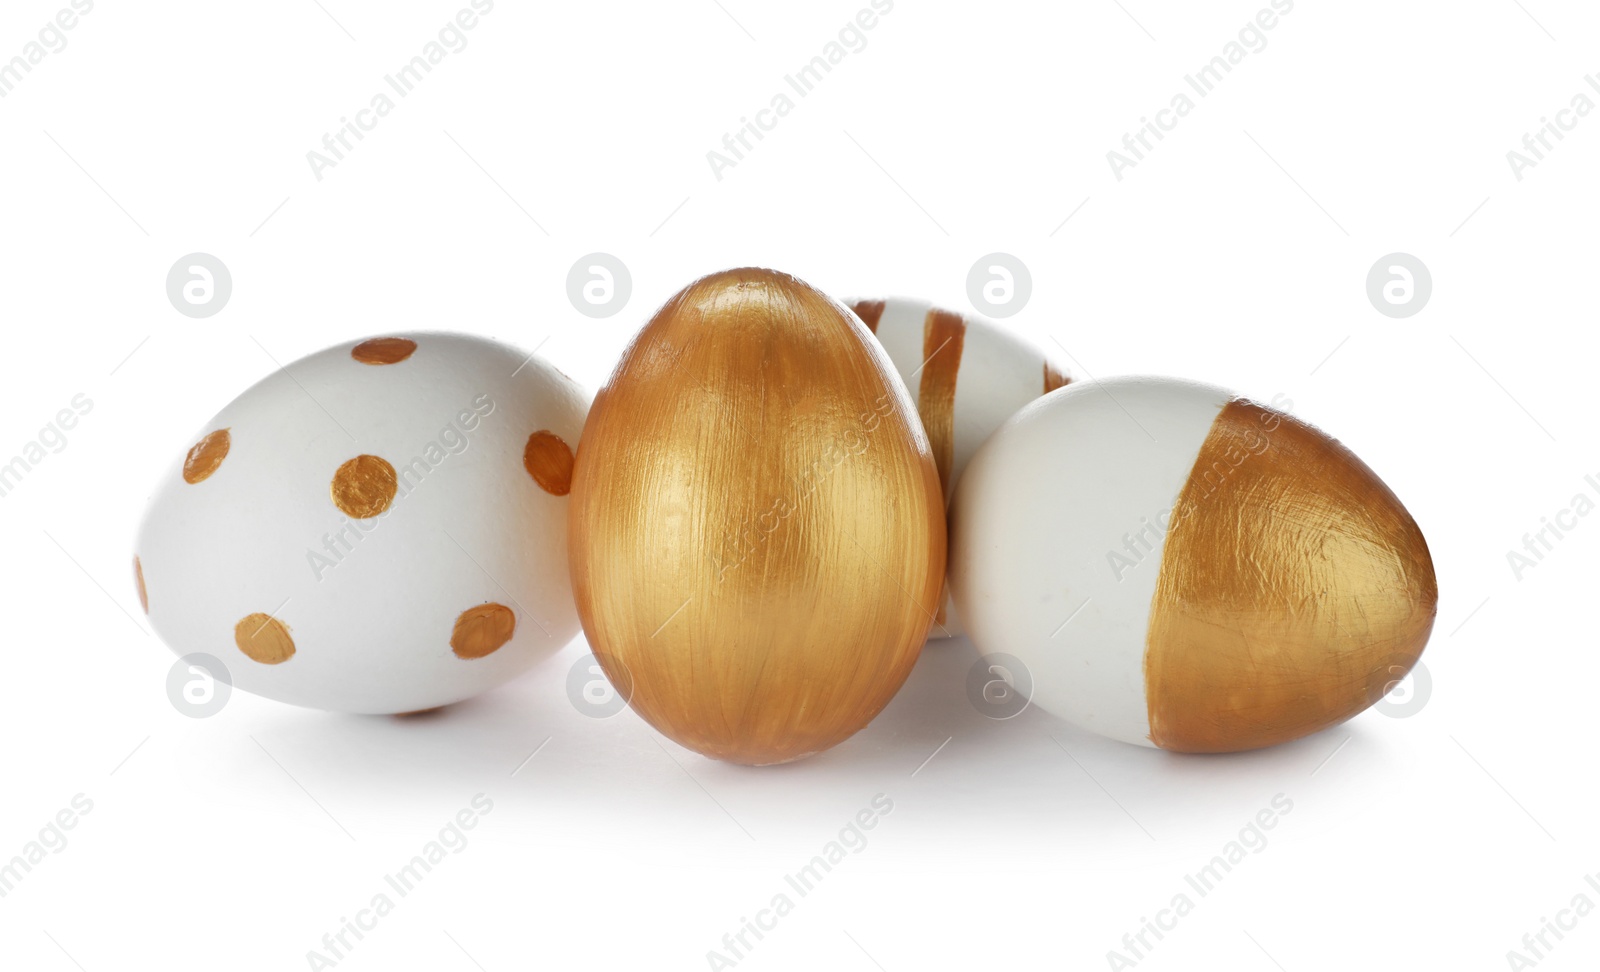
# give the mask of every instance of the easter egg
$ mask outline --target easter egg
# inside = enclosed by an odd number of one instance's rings
[[[636,336],[590,410],[572,484],[569,542],[573,589],[584,630],[605,673],[645,720],[681,745],[711,757],[749,764],[780,763],[828,749],[858,731],[891,700],[916,660],[938,604],[945,557],[945,521],[937,469],[909,396],[872,336],[845,307],[796,278],[770,270],[741,268],[703,277],[673,296]]]
[[[951,520],[951,584],[970,635],[983,652],[1009,654],[1026,666],[1035,705],[1093,732],[1127,742],[1189,753],[1247,750],[1295,739],[1350,718],[1378,699],[1416,663],[1434,623],[1438,590],[1427,544],[1410,514],[1383,481],[1338,441],[1295,417],[1212,386],[1161,378],[1129,378],[1078,384],[1028,405],[1000,427],[972,460],[955,495]]]
[[[346,343],[298,360],[247,389],[193,435],[161,476],[138,535],[134,574],[151,623],[175,654],[206,653],[222,661],[234,687],[295,705],[358,713],[399,713],[433,708],[473,696],[510,679],[570,641],[578,629],[566,568],[566,519],[572,462],[586,413],[587,393],[544,361],[501,343],[454,333],[409,333]]]
[[[926,301],[904,298],[855,298],[845,301],[875,335],[914,398],[935,458],[947,504],[972,455],[998,426],[1031,400],[1070,383],[1066,372],[1024,339],[984,318],[941,309]],[[941,638],[963,633],[948,593],[941,602],[930,636]]]

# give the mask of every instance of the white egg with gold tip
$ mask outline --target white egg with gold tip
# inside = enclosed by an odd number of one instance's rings
[[[1032,344],[1008,330],[977,315],[946,310],[922,299],[894,298],[852,298],[844,301],[875,335],[911,393],[934,453],[947,506],[961,475],[977,449],[1000,424],[1029,402],[1070,382],[1067,372]],[[963,629],[946,590],[929,637],[942,638],[961,634]]]
[[[1416,663],[1434,624],[1438,589],[1428,547],[1414,519],[1384,482],[1341,443],[1291,415],[1212,386],[1161,377],[1080,383],[1028,405],[1001,426],[972,459],[957,490],[951,514],[950,580],[963,618],[980,651],[1012,655],[1026,666],[1033,705],[1094,732],[1126,742],[1184,752],[1223,752],[1259,748],[1301,737],[1352,717],[1382,697]]]
[[[134,568],[139,595],[152,626],[176,654],[207,653],[223,661],[234,687],[300,706],[357,713],[402,713],[440,707],[496,687],[562,647],[579,630],[566,564],[566,508],[575,451],[587,411],[590,394],[543,360],[495,341],[460,334],[419,332],[346,343],[300,359],[251,386],[196,433],[161,477],[138,535]]]

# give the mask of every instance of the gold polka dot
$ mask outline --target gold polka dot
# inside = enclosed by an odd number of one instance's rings
[[[240,620],[235,627],[235,641],[240,650],[248,657],[259,663],[273,665],[286,661],[295,654],[296,649],[287,625],[269,615],[262,613],[253,613]]]
[[[330,489],[332,500],[338,508],[350,517],[361,519],[374,517],[388,510],[397,492],[397,481],[395,469],[390,463],[380,457],[364,454],[347,461],[338,468],[331,482]]]
[[[385,365],[398,363],[410,357],[417,348],[417,342],[406,338],[386,337],[364,341],[352,348],[351,355],[354,360],[369,365]]]
[[[141,605],[145,614],[149,613],[147,590],[139,557],[135,555],[133,562],[136,587]]]
[[[457,656],[466,659],[481,658],[494,652],[511,639],[515,628],[515,613],[501,604],[489,602],[463,611],[456,620],[450,641],[451,647]]]
[[[574,456],[572,450],[562,438],[547,430],[540,430],[530,436],[526,445],[524,455],[524,466],[539,486],[552,495],[563,496],[568,494],[574,465]]]
[[[184,480],[190,484],[197,484],[211,476],[220,466],[231,448],[230,430],[225,428],[211,432],[194,445],[188,453],[185,460],[182,473]]]

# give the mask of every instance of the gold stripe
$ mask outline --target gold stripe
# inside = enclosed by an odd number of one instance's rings
[[[943,496],[948,507],[954,446],[954,403],[957,379],[963,348],[966,323],[960,315],[931,308],[926,315],[924,329],[923,361],[919,389],[918,410],[928,436],[938,472]],[[946,619],[947,596],[942,588],[935,622],[942,625]]]
[[[857,301],[851,308],[858,317],[865,323],[869,330],[875,334],[886,305],[885,301],[864,301]]]
[[[1071,382],[1071,378],[1054,366],[1049,360],[1045,360],[1043,366],[1043,393],[1045,394],[1067,385]]]
[[[923,356],[919,390],[918,409],[928,436],[939,474],[941,485],[948,498],[949,478],[953,459],[954,437],[954,403],[957,379],[964,342],[965,322],[958,314],[931,308],[925,317]]]
[[[1427,544],[1413,519],[1388,487],[1346,447],[1313,427],[1249,401],[1237,400],[1224,407],[1213,424],[1172,514],[1152,605],[1145,662],[1146,691],[1152,742],[1164,749],[1191,752],[1224,752],[1257,748],[1295,739],[1343,721],[1366,708],[1412,667],[1431,634],[1438,592]]]

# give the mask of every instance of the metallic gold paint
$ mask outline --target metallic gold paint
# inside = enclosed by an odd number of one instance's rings
[[[387,337],[370,339],[354,346],[351,351],[351,357],[361,363],[371,365],[385,365],[398,363],[410,357],[418,347],[417,342],[408,338]]]
[[[280,621],[265,613],[253,613],[240,620],[235,627],[235,641],[237,646],[246,656],[259,663],[273,665],[286,661],[295,654],[296,648],[287,626]]]
[[[873,301],[863,300],[852,305],[852,309],[872,333],[876,333],[879,322],[886,306],[886,301],[880,300]]]
[[[569,557],[576,604],[592,649],[614,684],[631,686],[631,704],[642,717],[678,743],[709,756],[749,764],[784,763],[831,747],[859,730],[886,705],[910,673],[938,605],[945,558],[944,506],[936,467],[907,392],[867,330],[842,306],[794,277],[768,270],[742,269],[705,276],[670,299],[638,334],[591,408],[578,450],[569,515]]]
[[[453,627],[450,643],[453,651],[458,657],[465,659],[475,659],[484,657],[499,649],[511,639],[515,630],[515,614],[511,609],[501,604],[490,602],[470,608],[459,615]]]
[[[398,486],[395,469],[390,463],[378,456],[363,454],[348,460],[339,467],[330,483],[330,495],[335,505],[348,516],[361,519],[377,516],[386,511],[394,500]]]
[[[571,449],[561,437],[547,430],[541,430],[531,434],[525,446],[523,460],[525,469],[541,488],[552,495],[563,496],[569,494],[574,462],[574,457]]]
[[[920,375],[918,409],[933,452],[942,487],[947,493],[954,453],[954,410],[956,386],[962,355],[966,324],[960,315],[934,308],[928,311],[924,324],[923,362]]]
[[[924,323],[923,359],[919,383],[918,412],[929,440],[939,475],[942,495],[948,498],[954,457],[955,429],[954,415],[956,387],[964,344],[966,322],[960,315],[935,308],[928,310]],[[934,620],[941,627],[946,620],[948,599],[942,587]]]
[[[1427,544],[1413,519],[1389,488],[1345,446],[1306,423],[1245,400],[1236,400],[1220,410],[1174,508],[1152,605],[1144,665],[1152,743],[1164,749],[1189,752],[1225,752],[1258,748],[1298,738],[1350,718],[1374,702],[1370,687],[1408,672],[1427,642],[1436,614],[1437,586]]]
[[[1062,372],[1047,359],[1043,365],[1043,393],[1047,394],[1059,388],[1070,384],[1071,378]]]
[[[229,429],[224,428],[209,433],[193,446],[186,456],[182,471],[183,479],[190,484],[198,484],[211,476],[220,466],[231,448],[231,437]]]

